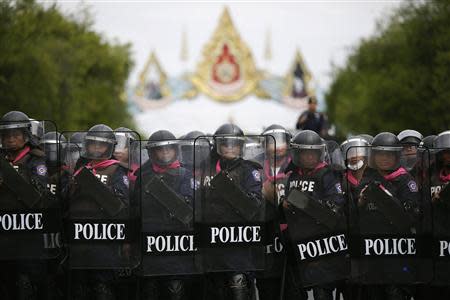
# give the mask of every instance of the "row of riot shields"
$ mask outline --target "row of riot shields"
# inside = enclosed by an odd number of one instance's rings
[[[236,177],[232,170],[221,168],[213,137],[205,136],[190,140],[130,140],[126,157],[119,165],[127,170],[124,177],[113,179],[129,186],[129,194],[118,199],[114,184],[107,186],[102,181],[107,180],[82,163],[82,143],[70,140],[74,133],[66,133],[67,139],[61,142],[62,172],[54,172],[57,185],[54,194],[38,191],[20,178],[7,162],[0,160],[2,183],[0,231],[0,259],[50,259],[66,254],[70,269],[133,269],[142,276],[188,275],[213,272],[256,271],[282,273],[286,258],[304,287],[349,279],[364,284],[412,284],[427,283],[450,285],[450,208],[449,189],[444,173],[443,156],[449,149],[424,149],[418,151],[417,160],[413,168],[404,168],[394,176],[380,176],[373,165],[370,147],[350,148],[339,161],[336,151],[328,151],[328,163],[336,176],[341,178],[346,204],[343,212],[338,213],[326,206],[326,199],[312,199],[305,189],[295,189],[285,200],[291,204],[288,208],[282,205],[283,191],[279,186],[287,184],[288,176],[269,180],[273,167],[267,143],[276,143],[271,136],[240,136],[243,146],[242,159],[251,162],[257,170],[251,172],[252,182],[262,189],[266,184],[273,184],[272,195],[262,193],[260,198],[250,194],[246,185],[248,178]],[[363,160],[363,171],[350,169],[344,164],[354,157]],[[5,189],[16,196],[12,202],[6,195]],[[46,131],[57,129],[47,124]],[[406,195],[404,200],[397,195]]]

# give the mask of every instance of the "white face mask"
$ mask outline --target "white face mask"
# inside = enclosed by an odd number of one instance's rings
[[[359,160],[356,164],[347,164],[347,166],[350,170],[354,171],[358,170],[362,168],[364,164],[364,161],[363,160]]]

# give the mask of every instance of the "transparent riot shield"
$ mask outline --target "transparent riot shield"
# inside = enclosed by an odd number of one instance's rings
[[[141,166],[136,183],[136,194],[141,197],[142,261],[139,270],[140,275],[148,277],[155,276],[199,274],[200,270],[195,266],[194,255],[197,250],[195,246],[194,223],[194,189],[193,168],[192,164],[181,162],[180,145],[186,145],[189,140],[166,139],[142,141],[143,146],[148,158]]]
[[[450,285],[450,275],[448,271],[450,267],[450,189],[450,147],[442,147],[429,149],[430,155],[429,191],[429,197],[432,209],[432,238],[434,266],[434,277],[431,285],[444,286]]]
[[[266,150],[261,154],[261,150],[257,153],[255,158],[251,157],[248,158],[259,162],[263,167],[262,173],[263,197],[265,201],[265,263],[264,270],[256,275],[257,277],[268,278],[271,280],[280,280],[280,284],[284,273],[285,273],[287,260],[284,237],[282,232],[287,227],[280,212],[280,205],[285,197],[285,191],[289,172],[288,167],[290,166],[291,160],[288,149],[288,142],[286,133],[283,131],[270,133],[265,135],[264,143],[257,148]]]
[[[195,190],[195,223],[198,236],[196,262],[205,272],[252,271],[263,270],[265,254],[265,202],[262,195],[262,180],[263,166],[252,160],[245,159],[245,145],[250,142],[257,142],[264,146],[264,137],[252,136],[213,136],[214,145],[211,152],[202,150],[208,148],[211,137],[200,137],[195,140],[195,151],[194,168],[195,182],[198,186]]]
[[[286,198],[282,204],[284,216],[288,226],[286,231],[287,241],[287,250],[289,259],[293,264],[289,266],[292,270],[293,278],[300,286],[307,288],[322,285],[328,285],[334,288],[336,281],[348,279],[350,271],[350,263],[348,249],[347,225],[345,215],[346,202],[342,192],[339,170],[332,165],[331,156],[324,141],[321,145],[291,145],[291,154],[293,158],[293,164],[287,181]]]
[[[67,163],[73,164],[73,172],[70,177],[68,185],[64,190],[64,197],[67,204],[66,237],[69,251],[68,260],[68,265],[71,270],[80,269],[90,269],[129,270],[134,268],[138,265],[140,260],[138,222],[140,198],[133,195],[130,173],[130,167],[131,157],[140,157],[140,147],[130,145],[129,156],[119,161],[113,154],[116,141],[112,131],[89,131],[87,132],[65,132],[64,134],[67,138],[66,154],[72,156],[66,158]],[[81,141],[76,135],[82,136]]]
[[[0,126],[0,143],[1,147],[0,164],[0,259],[10,260],[21,259],[44,259],[55,258],[60,254],[61,248],[56,245],[60,243],[60,234],[62,226],[62,216],[56,188],[51,188],[50,175],[55,183],[59,181],[59,174],[54,174],[46,162],[46,145],[39,145],[39,138],[33,135],[30,122],[7,123],[3,122]],[[44,133],[44,127],[47,132],[56,131],[56,125],[51,121],[34,121],[41,126],[40,136]],[[19,135],[23,137],[26,143],[17,153],[15,143],[10,141],[19,138]]]
[[[431,226],[430,213],[428,202],[428,188],[422,183],[428,168],[425,157],[429,154],[425,153],[420,154],[423,158],[416,161],[415,172],[408,171],[402,164],[401,155],[401,147],[367,147],[350,147],[346,153],[347,168],[345,177],[349,206],[348,214],[349,222],[350,245],[352,261],[352,280],[358,283],[367,284],[411,285],[429,282],[433,277],[429,238]]]

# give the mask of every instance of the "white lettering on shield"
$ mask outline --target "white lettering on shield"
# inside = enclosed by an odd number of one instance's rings
[[[316,258],[321,256],[333,254],[341,252],[347,250],[348,248],[344,233],[339,235],[333,236],[303,243],[297,244],[301,260]]]
[[[16,231],[39,230],[43,229],[42,217],[42,213],[26,213],[22,214],[6,214],[0,215],[0,229],[4,231]]]

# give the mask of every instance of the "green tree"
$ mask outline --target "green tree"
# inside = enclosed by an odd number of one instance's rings
[[[450,128],[450,1],[435,1],[410,1],[399,8],[387,21],[384,25],[379,25],[375,35],[360,42],[352,51],[343,67],[334,69],[332,84],[326,96],[329,118],[337,126],[338,134],[342,137],[349,133],[366,133],[375,134],[385,130],[396,133],[406,128],[417,129],[425,135],[435,134]]]
[[[32,0],[20,0],[16,1],[0,1],[0,112],[4,113],[11,110],[21,110],[33,118],[52,120],[56,122],[60,131],[86,129],[97,123],[105,123],[113,128],[121,126],[133,127],[132,119],[127,110],[127,105],[124,99],[126,81],[132,66],[129,44],[112,43],[105,40],[97,33],[93,31],[89,17],[79,21],[72,17],[63,15],[56,5],[46,8]]]

